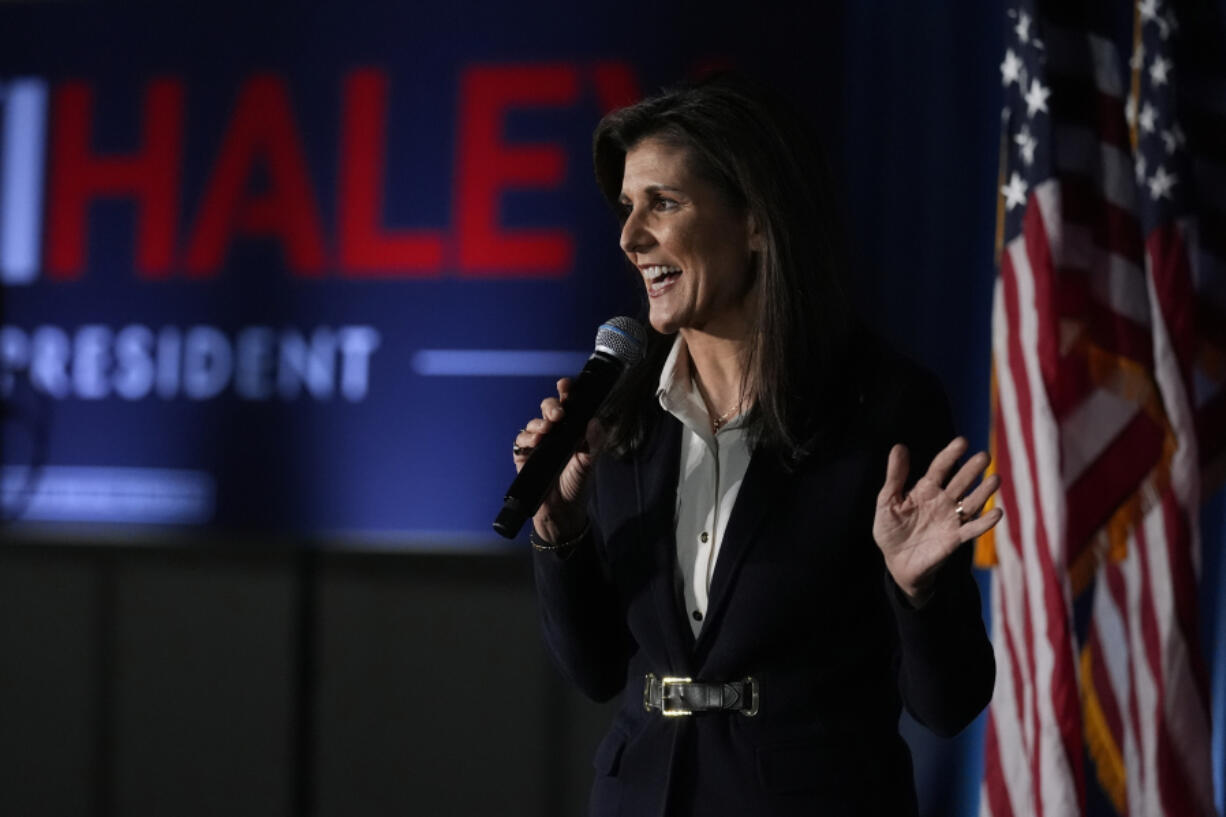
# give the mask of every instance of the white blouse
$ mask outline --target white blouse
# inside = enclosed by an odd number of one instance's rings
[[[712,433],[708,409],[690,375],[690,361],[684,340],[678,335],[661,372],[657,394],[662,408],[680,420],[684,427],[682,432],[679,478],[676,494],[675,529],[678,564],[681,572],[687,617],[696,637],[700,631],[707,611],[709,590],[725,529],[748,466],[751,454],[743,424],[743,414],[733,418],[716,433]]]

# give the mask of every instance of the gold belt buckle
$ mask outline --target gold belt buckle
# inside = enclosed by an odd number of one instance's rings
[[[688,677],[664,677],[659,679],[660,689],[660,712],[663,717],[680,717],[692,715],[692,711],[680,708],[670,708],[666,691],[668,687],[688,683],[692,683],[692,679]],[[648,673],[646,677],[647,681],[644,688],[644,707],[649,710],[652,708],[650,698],[651,689],[656,678],[654,674]]]
[[[669,700],[666,694],[667,687],[683,684],[692,683],[692,679],[688,677],[664,677],[660,679],[661,683],[661,714],[666,717],[675,717],[688,716],[692,714],[691,710],[679,708],[673,709],[669,709]]]

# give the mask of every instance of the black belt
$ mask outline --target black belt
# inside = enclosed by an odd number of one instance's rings
[[[649,672],[645,677],[643,697],[644,708],[649,711],[658,710],[665,717],[687,716],[699,712],[722,711],[736,711],[751,717],[758,713],[759,697],[758,681],[751,677],[739,682],[717,683],[694,681],[689,678],[666,677],[658,678]]]

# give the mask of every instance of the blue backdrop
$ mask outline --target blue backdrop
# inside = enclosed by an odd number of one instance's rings
[[[261,8],[242,13],[20,7],[10,12],[0,64],[6,132],[42,135],[6,141],[6,157],[33,171],[5,174],[7,211],[42,213],[0,233],[0,265],[6,278],[3,394],[12,411],[5,438],[6,513],[34,521],[200,524],[338,537],[351,544],[492,545],[490,522],[511,473],[507,442],[558,377],[581,366],[600,320],[637,309],[637,294],[619,259],[613,222],[591,182],[589,136],[603,110],[711,64],[745,65],[791,79],[823,104],[832,133],[838,133],[839,17],[806,32],[759,18],[754,25],[792,34],[768,48],[727,24],[722,12],[700,16],[633,8],[594,14],[560,2],[502,11],[463,3],[413,10],[394,5]]]

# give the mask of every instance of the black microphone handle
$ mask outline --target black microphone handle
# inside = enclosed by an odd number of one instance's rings
[[[503,506],[494,523],[494,529],[505,538],[514,538],[528,519],[535,514],[546,494],[585,436],[586,427],[616,383],[625,366],[617,359],[598,351],[591,356],[573,383],[563,404],[565,416],[543,436],[508,489]]]

